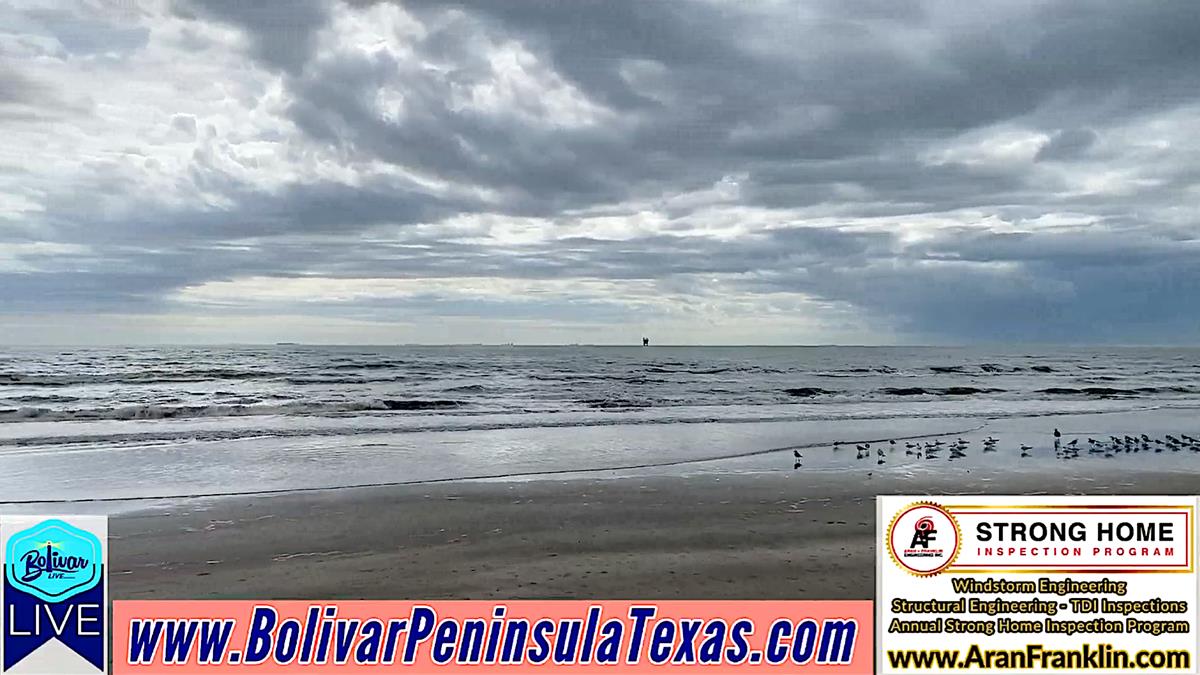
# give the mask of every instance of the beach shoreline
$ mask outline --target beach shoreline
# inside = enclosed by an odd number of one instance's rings
[[[848,599],[874,596],[875,494],[1193,494],[1200,479],[1188,472],[1121,471],[1007,474],[976,470],[956,477],[885,474],[833,476],[783,472],[465,482],[201,500],[116,516],[111,523],[112,595],[119,598],[426,599],[616,598],[671,599]]]

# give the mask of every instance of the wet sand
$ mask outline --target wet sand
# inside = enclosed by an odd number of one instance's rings
[[[874,592],[875,494],[943,494],[1011,493],[1108,494],[1190,494],[1200,489],[1197,473],[1095,467],[1082,471],[1030,472],[964,467],[958,475],[929,476],[904,472],[855,471],[815,473],[799,471],[496,482],[463,482],[200,500],[116,516],[110,525],[113,598],[441,599],[537,598],[756,599],[783,598],[869,598]]]

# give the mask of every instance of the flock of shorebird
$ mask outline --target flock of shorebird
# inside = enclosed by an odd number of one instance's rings
[[[1088,453],[1092,455],[1102,455],[1107,458],[1122,453],[1154,452],[1159,453],[1166,451],[1177,452],[1185,450],[1200,452],[1200,440],[1184,433],[1177,436],[1167,434],[1162,438],[1153,438],[1145,434],[1138,435],[1109,436],[1107,440],[1090,438],[1086,439]],[[1064,444],[1061,439],[1061,433],[1055,428],[1054,435],[1054,445],[1056,456],[1062,459],[1073,459],[1080,457],[1079,437]]]
[[[1053,445],[1056,458],[1062,460],[1077,459],[1084,450],[1090,455],[1109,458],[1122,453],[1154,452],[1159,453],[1166,451],[1177,452],[1187,450],[1200,453],[1200,439],[1184,434],[1176,436],[1169,434],[1162,438],[1153,438],[1145,434],[1138,436],[1109,436],[1107,440],[1086,438],[1086,448],[1080,446],[1080,437],[1064,443],[1059,429],[1055,428],[1053,434]],[[947,451],[947,460],[964,458],[972,442],[961,438],[949,443],[939,438],[921,443],[909,441],[904,444],[905,455],[919,459],[939,459],[943,450]],[[874,448],[870,442],[855,443],[857,460],[868,460],[875,456],[877,465],[885,465],[889,453],[897,450],[897,442],[893,439]],[[990,436],[982,441],[982,452],[996,452],[999,440]],[[1024,458],[1031,457],[1032,446],[1023,443],[1019,445],[1020,457]],[[793,450],[794,462],[793,470],[802,467],[803,454],[798,450]],[[835,441],[831,448],[836,452],[841,450],[846,443]]]

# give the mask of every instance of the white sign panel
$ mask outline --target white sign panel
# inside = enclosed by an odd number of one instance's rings
[[[1196,497],[1001,497],[930,497],[880,496],[877,505],[877,670],[881,673],[1130,673],[1198,673],[1196,552]]]

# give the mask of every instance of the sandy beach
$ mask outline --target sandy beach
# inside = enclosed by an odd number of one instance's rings
[[[1193,494],[1200,483],[1195,473],[1116,470],[1064,471],[1020,474],[965,468],[957,478],[882,473],[832,475],[789,472],[460,483],[326,491],[196,502],[117,516],[112,524],[112,594],[122,598],[430,598],[713,598],[867,598],[874,593],[874,495],[892,493],[964,494],[990,493]]]

